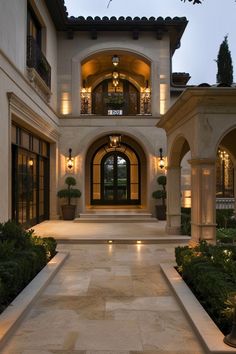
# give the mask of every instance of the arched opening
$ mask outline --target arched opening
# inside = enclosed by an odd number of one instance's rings
[[[138,54],[119,50],[114,52],[110,50],[94,54],[83,60],[81,64],[81,76],[82,80],[81,85],[81,114],[110,115],[126,115],[151,114],[151,92],[150,87],[151,63],[145,58]],[[114,66],[114,56],[117,60]]]
[[[109,136],[107,135],[94,142],[88,151],[86,159],[86,206],[104,205],[123,206],[139,206],[146,207],[147,201],[147,177],[146,158],[144,152],[138,143],[126,135],[122,135],[120,144],[114,147],[109,144]]]

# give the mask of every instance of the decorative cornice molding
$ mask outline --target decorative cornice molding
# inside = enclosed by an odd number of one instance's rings
[[[168,133],[175,127],[180,125],[191,117],[197,113],[199,118],[204,118],[204,113],[213,114],[222,113],[222,107],[224,108],[223,113],[225,110],[225,106],[233,108],[231,114],[236,113],[236,88],[232,87],[193,87],[189,88],[186,88],[176,101],[161,118],[156,127],[163,128]]]
[[[47,137],[53,142],[58,141],[60,135],[58,127],[48,123],[44,119],[23,101],[17,96],[12,92],[7,92],[7,95],[9,103],[10,108],[10,112],[14,114],[21,120],[28,125],[39,132],[42,136],[42,134]]]

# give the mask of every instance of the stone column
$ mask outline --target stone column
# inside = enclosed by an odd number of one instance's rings
[[[169,166],[171,167],[167,167],[167,221],[166,230],[168,234],[173,234],[177,235],[180,234],[181,222],[181,168],[179,167],[173,167]]]
[[[160,84],[159,73],[158,62],[154,61],[151,66],[151,87],[152,85],[151,94],[151,112],[153,117],[159,116],[160,112]]]
[[[191,222],[191,232],[192,236],[191,238],[190,245],[194,246],[201,240],[206,240],[207,242],[216,243],[216,181],[215,160],[211,159],[203,158],[204,159],[193,159],[188,162],[191,164]]]
[[[81,87],[81,66],[79,61],[76,61],[72,60],[72,75],[71,79],[72,85],[72,116],[76,117],[80,116],[81,106],[81,99],[80,95]]]

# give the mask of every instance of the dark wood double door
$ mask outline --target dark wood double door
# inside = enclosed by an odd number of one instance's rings
[[[136,115],[140,113],[140,95],[138,91],[133,84],[126,80],[120,80],[120,87],[117,89],[112,88],[112,80],[105,80],[96,86],[92,93],[92,113],[98,115],[112,115],[111,111],[120,112],[119,115]],[[109,104],[109,98],[112,102],[112,97],[114,101],[118,101],[123,102],[119,106],[115,105],[112,108],[112,104]]]

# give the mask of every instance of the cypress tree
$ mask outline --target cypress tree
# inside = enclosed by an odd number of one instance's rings
[[[217,59],[216,61],[217,63],[218,71],[216,77],[217,83],[221,83],[229,85],[232,85],[233,81],[233,68],[231,54],[228,44],[228,37],[226,34],[223,41],[220,46]]]

